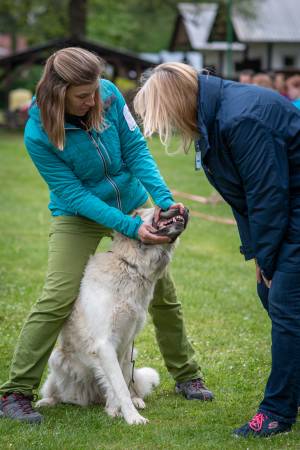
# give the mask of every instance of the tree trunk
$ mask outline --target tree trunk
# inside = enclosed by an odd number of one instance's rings
[[[88,0],[69,0],[69,11],[70,35],[75,38],[81,38],[85,37],[86,31],[86,26],[87,6]]]

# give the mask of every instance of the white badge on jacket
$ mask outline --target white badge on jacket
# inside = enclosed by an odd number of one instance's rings
[[[134,131],[137,126],[137,124],[128,107],[126,103],[123,108],[123,114],[126,121],[130,130],[130,131]]]

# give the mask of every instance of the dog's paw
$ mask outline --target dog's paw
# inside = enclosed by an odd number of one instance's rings
[[[146,405],[144,401],[142,401],[144,400],[138,397],[133,397],[132,400],[133,403],[136,408],[141,409],[145,409]]]
[[[36,402],[35,405],[36,408],[45,407],[50,407],[56,405],[57,401],[53,398],[51,397],[47,397],[49,398],[44,398]]]
[[[138,424],[144,425],[148,423],[149,421],[149,420],[142,416],[137,412],[133,413],[131,413],[124,415],[125,421],[130,425],[140,425]]]
[[[107,406],[105,409],[106,413],[111,417],[122,417],[122,414],[119,407],[111,406]]]

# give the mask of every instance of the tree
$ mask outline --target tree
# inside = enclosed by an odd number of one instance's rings
[[[121,46],[136,51],[155,52],[164,49],[168,47],[176,16],[178,12],[177,7],[180,0],[115,0],[111,3],[106,0],[89,0],[88,35],[92,37],[116,46]],[[257,0],[232,0],[235,7],[237,7],[242,14],[250,15],[255,13],[255,4]],[[227,0],[190,0],[191,3],[196,3],[200,4],[204,2],[218,3],[226,5]]]
[[[2,0],[0,4],[0,28],[3,33],[9,34],[11,38],[11,46],[13,51],[17,50],[16,49],[17,39],[17,35],[22,33],[26,34],[26,28],[25,24],[27,15],[31,7],[31,1],[13,0]]]
[[[87,16],[87,12],[88,0],[69,0],[68,10],[69,22],[69,32],[72,37],[84,37],[86,34]]]
[[[67,10],[68,0],[1,0],[0,5],[0,28],[2,33],[6,33],[10,35],[13,49],[14,51],[16,47],[16,39],[17,35],[24,35],[27,39],[29,43],[40,43],[50,38],[57,37],[65,35],[68,25],[68,19]]]
[[[137,51],[158,51],[168,47],[169,41],[177,12],[177,5],[180,0],[0,0],[0,28],[2,32],[11,34],[14,49],[15,47],[17,34],[22,34],[27,37],[29,44],[39,44],[49,39],[57,38],[73,34],[93,38],[111,45]],[[238,7],[244,14],[255,14],[255,3],[259,0],[232,0],[234,6]],[[194,3],[211,2],[223,3],[228,0],[194,0]]]

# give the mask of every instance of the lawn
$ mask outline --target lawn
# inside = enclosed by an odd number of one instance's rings
[[[121,420],[111,420],[97,407],[83,408],[67,405],[43,411],[46,421],[39,427],[32,427],[5,420],[0,421],[0,449],[30,450],[37,449],[81,450],[98,449],[142,450],[201,449],[300,449],[300,430],[297,424],[291,434],[264,440],[237,440],[231,436],[232,429],[250,419],[262,397],[270,363],[270,324],[256,296],[255,271],[252,262],[245,263],[238,251],[239,241],[235,226],[215,223],[192,217],[187,231],[182,238],[172,264],[172,271],[183,306],[188,334],[196,350],[207,384],[215,392],[215,401],[208,403],[185,400],[174,393],[174,383],[166,371],[156,344],[151,320],[136,341],[139,352],[137,366],[150,365],[160,372],[161,384],[148,400],[145,415],[151,422],[146,426],[130,427]],[[0,382],[5,381],[16,340],[25,317],[41,291],[46,270],[49,215],[47,207],[48,195],[46,186],[40,178],[27,155],[22,142],[22,136],[2,131],[0,135],[0,173],[1,185],[0,200],[1,210],[0,233]],[[167,156],[155,138],[149,145],[170,187],[177,190],[207,197],[213,192],[201,172],[195,172],[193,168],[193,152],[189,155]],[[191,210],[224,217],[232,217],[226,204],[202,205],[193,201],[187,201]]]

